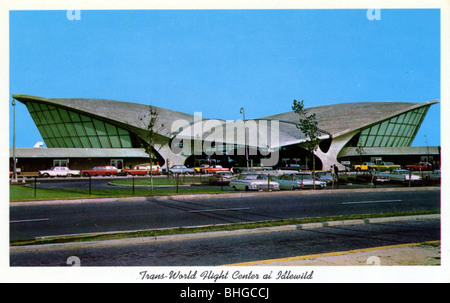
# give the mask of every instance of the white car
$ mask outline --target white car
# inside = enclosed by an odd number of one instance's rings
[[[280,189],[284,190],[305,189],[309,188],[312,189],[314,188],[314,181],[311,173],[296,173],[294,174],[286,174],[278,176],[273,179],[275,181],[279,184]],[[315,189],[326,189],[327,182],[323,181],[315,180]]]
[[[389,178],[391,182],[403,182],[407,183],[411,182],[412,183],[421,182],[422,178],[418,175],[412,174],[413,173],[409,170],[401,169],[396,169],[391,172],[387,174],[386,174]]]
[[[51,169],[47,170],[40,170],[39,172],[39,176],[42,177],[52,177],[61,176],[65,177],[76,176],[80,176],[80,170],[72,170],[67,167],[52,167]]]
[[[238,178],[230,181],[230,187],[236,190],[254,191],[271,190],[280,190],[278,183],[273,181],[269,181],[268,176],[263,174],[249,173],[243,173],[238,176]]]
[[[174,165],[169,169],[169,173],[176,174],[194,174],[194,169],[190,168],[185,167],[187,166],[181,165]]]

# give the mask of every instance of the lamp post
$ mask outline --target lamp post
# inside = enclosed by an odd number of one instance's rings
[[[13,171],[12,182],[16,182],[17,180],[17,172],[16,165],[15,146],[15,101],[13,97],[12,101],[13,111]]]
[[[247,138],[245,124],[245,111],[243,107],[240,109],[240,113],[243,114],[244,129],[245,143],[244,141],[245,145],[244,144],[245,151],[246,163],[247,171],[249,171],[248,157],[247,144]]]

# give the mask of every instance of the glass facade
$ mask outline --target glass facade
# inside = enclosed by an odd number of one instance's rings
[[[69,111],[62,108],[36,102],[27,102],[26,105],[28,110],[47,146],[51,148],[132,148],[133,146],[130,134],[128,131],[105,122],[73,111]]]
[[[423,120],[427,113],[429,106],[424,106],[393,117],[389,119],[363,129],[359,135],[359,139],[356,146],[369,147],[410,147]]]

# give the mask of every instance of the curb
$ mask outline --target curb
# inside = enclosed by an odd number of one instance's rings
[[[98,241],[75,242],[65,243],[39,245],[19,246],[14,246],[10,247],[10,252],[23,252],[39,250],[70,249],[86,247],[102,247],[124,245],[167,242],[201,239],[228,236],[232,236],[264,233],[271,232],[302,230],[312,229],[326,227],[347,225],[368,224],[397,221],[408,221],[434,219],[440,219],[440,214],[432,214],[430,215],[400,216],[394,217],[388,217],[334,221],[288,225],[250,229],[243,229],[228,231],[205,232],[188,234],[168,235],[152,237],[127,238],[121,239]],[[94,234],[84,234],[86,236]],[[49,237],[40,237],[44,239]],[[84,235],[78,234],[80,236]]]

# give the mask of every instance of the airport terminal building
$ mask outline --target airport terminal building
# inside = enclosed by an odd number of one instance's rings
[[[191,167],[207,162],[214,162],[226,167],[245,166],[249,161],[253,167],[259,165],[266,159],[277,160],[270,166],[279,167],[296,164],[312,168],[312,157],[305,147],[308,138],[296,127],[300,117],[294,112],[287,112],[243,122],[245,137],[239,134],[236,121],[231,124],[234,131],[231,136],[223,131],[230,125],[230,121],[206,118],[157,107],[153,107],[157,112],[157,122],[153,129],[156,133],[150,141],[147,128],[149,121],[149,106],[135,103],[99,99],[57,98],[46,98],[19,94],[11,96],[26,106],[47,147],[11,148],[10,153],[11,170],[14,156],[18,168],[23,172],[31,172],[56,166],[68,166],[73,169],[86,169],[101,165],[111,165],[123,168],[149,162],[149,156],[144,149],[151,140],[154,160],[162,167],[169,167],[175,164],[184,164]],[[316,169],[328,170],[332,164],[343,169],[349,165],[367,161],[390,161],[403,166],[421,161],[440,162],[440,147],[410,147],[430,107],[440,101],[434,100],[421,103],[384,102],[347,103],[308,108],[309,113],[315,113],[319,128],[322,132],[320,144],[315,154]],[[277,158],[271,157],[276,152]]]

